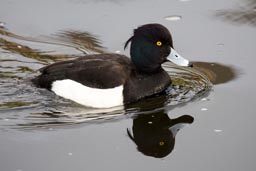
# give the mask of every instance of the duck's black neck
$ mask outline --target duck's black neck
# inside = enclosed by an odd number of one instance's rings
[[[158,54],[153,45],[144,39],[142,38],[138,39],[134,38],[131,44],[131,48],[130,53],[131,59],[137,70],[139,72],[147,74],[153,74],[162,71],[161,63],[159,63],[157,58],[160,58],[157,56]]]

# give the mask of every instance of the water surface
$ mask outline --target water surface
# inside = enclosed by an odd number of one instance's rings
[[[254,109],[256,95],[254,90],[255,86],[254,75],[256,74],[254,49],[255,43],[255,1],[251,0],[218,1],[204,0],[195,1],[161,0],[157,2],[151,0],[147,1],[143,0],[124,1],[120,0],[65,0],[61,3],[49,1],[34,1],[30,0],[22,1],[5,0],[0,2],[0,131],[1,138],[0,145],[0,170],[9,171],[24,171],[89,170],[223,170],[255,170],[256,166],[254,160],[256,156],[254,145],[256,141],[254,134],[255,126],[254,122],[255,118]],[[118,52],[129,55],[129,51],[123,51],[124,42],[130,37],[134,28],[145,23],[160,23],[169,28],[173,36],[175,49],[185,57],[195,62],[195,67],[188,71],[183,68],[178,68],[168,64],[164,66],[174,81],[174,87],[165,93],[128,106],[105,110],[96,110],[83,107],[58,97],[47,91],[34,88],[28,80],[38,74],[37,69],[56,61],[66,60],[89,53]],[[164,19],[173,16],[180,16],[180,20],[172,21]],[[209,79],[213,85],[210,91]]]

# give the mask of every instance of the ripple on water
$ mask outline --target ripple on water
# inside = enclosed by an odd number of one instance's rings
[[[11,128],[24,129],[31,129],[40,128],[44,130],[51,130],[55,127],[87,122],[88,123],[94,123],[105,122],[132,116],[141,113],[146,113],[155,110],[176,106],[192,100],[202,95],[210,90],[211,84],[207,78],[199,72],[191,68],[183,67],[179,67],[169,64],[164,64],[163,66],[172,79],[173,85],[167,89],[165,93],[159,94],[124,107],[122,106],[106,109],[96,109],[84,107],[54,95],[50,92],[46,90],[38,89],[32,86],[29,81],[19,81],[19,84],[13,82],[11,90],[7,86],[5,90],[10,94],[6,99],[4,94],[0,94],[1,98],[6,100],[1,100],[0,109],[1,113],[0,120],[2,126],[10,126]],[[7,122],[3,120],[5,118],[12,118],[12,122]],[[30,73],[29,77],[33,77],[35,75]]]

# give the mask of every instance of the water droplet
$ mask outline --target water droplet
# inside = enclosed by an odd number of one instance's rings
[[[170,21],[178,21],[182,19],[182,16],[176,15],[172,15],[174,16],[168,16],[164,17],[165,20]]]
[[[219,129],[214,129],[214,132],[219,133],[223,131]]]
[[[206,98],[202,98],[201,101],[208,101],[210,99]]]
[[[175,89],[179,89],[181,87],[179,85],[175,85],[174,87]]]
[[[207,111],[209,109],[205,108],[201,108],[201,111]]]
[[[68,155],[71,156],[74,154],[70,152],[69,151]]]
[[[7,23],[1,22],[0,23],[0,27],[4,27],[6,24]]]
[[[151,121],[149,121],[148,124],[153,124],[153,122]]]
[[[23,47],[19,45],[16,47],[20,49]]]
[[[222,47],[224,46],[224,43],[218,43],[217,46]]]
[[[120,50],[116,50],[115,53],[121,53],[121,51]]]

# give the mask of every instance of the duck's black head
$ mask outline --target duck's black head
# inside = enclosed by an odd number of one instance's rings
[[[165,27],[159,24],[147,24],[141,26],[134,30],[134,35],[129,39],[126,41],[124,49],[128,46],[129,42],[131,42],[130,55],[133,63],[137,69],[138,70],[144,73],[153,73],[159,71],[161,68],[161,64],[165,62],[167,58],[171,51],[172,51],[176,52],[173,50],[173,44],[172,37],[168,29]]]

